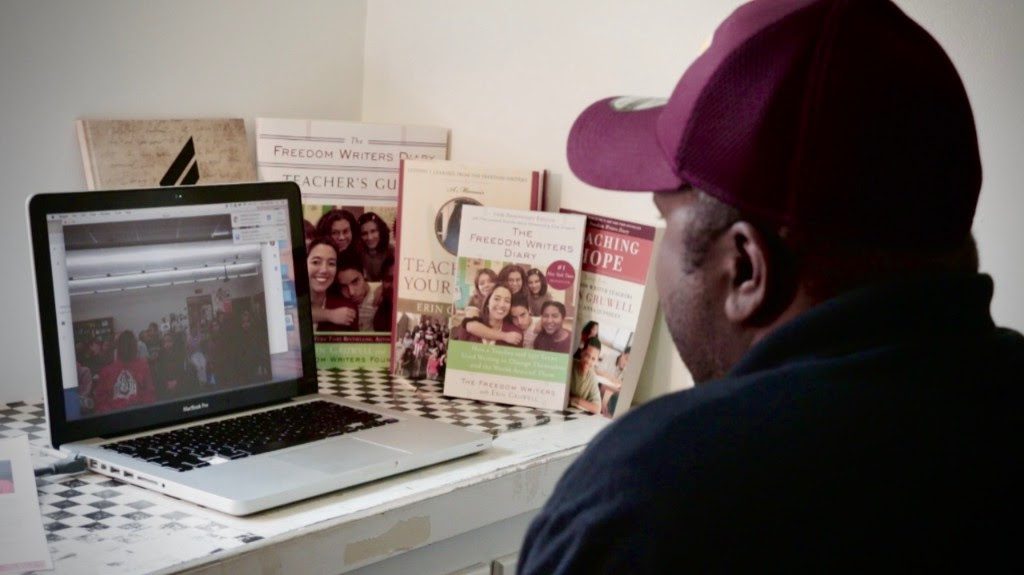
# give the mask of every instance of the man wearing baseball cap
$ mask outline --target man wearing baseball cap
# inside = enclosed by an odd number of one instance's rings
[[[604,189],[650,191],[667,227],[657,264],[662,308],[675,343],[698,386],[643,405],[604,431],[569,469],[528,533],[518,561],[522,574],[886,569],[1019,564],[1015,551],[1021,531],[1022,450],[1016,436],[1023,427],[1024,336],[995,326],[989,312],[993,280],[977,272],[977,253],[970,231],[981,183],[981,166],[972,111],[959,76],[938,42],[888,0],[755,0],[739,8],[719,26],[709,48],[686,70],[667,102],[622,97],[598,101],[580,114],[569,135],[568,160],[582,181]]]

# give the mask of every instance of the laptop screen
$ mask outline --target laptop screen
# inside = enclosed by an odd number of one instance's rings
[[[125,429],[124,422],[138,419],[136,425],[183,420],[253,403],[244,398],[272,399],[299,393],[295,388],[266,393],[278,384],[300,380],[305,376],[300,321],[295,264],[304,265],[294,243],[302,232],[292,228],[302,219],[289,211],[296,206],[279,193],[263,197],[253,193],[223,195],[230,187],[217,186],[202,195],[199,187],[179,194],[169,190],[90,193],[83,195],[111,194],[99,209],[76,207],[62,210],[59,201],[38,218],[44,218],[53,306],[40,297],[40,305],[53,311],[49,324],[43,312],[44,357],[54,353],[45,345],[47,332],[56,337],[57,357],[45,357],[50,412],[59,404],[51,397],[59,380],[61,419],[72,428],[76,422],[108,422],[100,426],[86,425],[93,434]],[[37,281],[40,273],[37,248]]]

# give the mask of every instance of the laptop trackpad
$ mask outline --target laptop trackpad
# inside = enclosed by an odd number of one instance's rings
[[[272,455],[272,459],[327,473],[336,473],[351,469],[360,468],[380,462],[395,461],[407,452],[351,438],[338,438],[330,441],[279,454]]]

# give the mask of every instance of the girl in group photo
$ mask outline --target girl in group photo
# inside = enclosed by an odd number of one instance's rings
[[[511,292],[513,296],[522,293],[525,283],[525,273],[522,267],[516,264],[506,264],[500,271],[498,275],[498,284],[507,287]]]
[[[498,275],[492,270],[488,268],[483,268],[478,271],[474,279],[474,293],[472,294],[466,307],[467,316],[478,314],[482,307],[486,298],[498,283]]]
[[[388,226],[380,216],[374,212],[368,211],[360,215],[357,221],[360,234],[361,246],[361,256],[366,280],[372,282],[381,282],[385,274],[384,263],[388,258],[394,258],[394,247],[390,242],[390,230]]]
[[[544,273],[536,268],[530,268],[526,274],[526,291],[531,315],[536,316],[541,316],[543,303],[547,301],[551,301],[552,297],[548,290],[547,282]]]
[[[320,238],[328,238],[333,241],[340,257],[341,253],[355,253],[358,257],[360,240],[357,234],[358,226],[356,218],[347,208],[332,207],[321,216],[316,224],[316,235]]]
[[[511,314],[512,300],[512,292],[502,284],[494,287],[484,301],[479,317],[466,318],[463,322],[458,338],[463,341],[475,342],[517,347],[521,346],[523,331],[512,320]],[[490,329],[510,335],[508,339],[489,340],[473,334],[470,325],[475,322],[479,322]]]
[[[580,355],[590,339],[598,339],[600,329],[597,321],[590,320],[585,323],[580,333],[577,348],[574,353],[574,359],[580,359]]]
[[[357,315],[356,307],[349,302],[333,289],[337,281],[337,266],[339,250],[336,243],[328,237],[318,237],[311,242],[307,254],[307,266],[314,331],[357,331],[356,321]]]

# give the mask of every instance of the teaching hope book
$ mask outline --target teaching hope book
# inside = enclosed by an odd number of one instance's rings
[[[457,264],[457,285],[444,389],[444,395],[564,411],[568,402],[571,357],[586,217],[580,215],[467,206],[463,210],[463,217]],[[538,319],[531,315],[527,297],[528,277],[535,271],[542,274],[548,298]],[[497,272],[498,281],[483,298],[474,301],[476,280],[485,270]]]
[[[463,208],[472,204],[537,211],[543,207],[545,171],[479,165],[456,162],[436,162],[409,160],[402,165],[399,205],[401,223],[397,245],[396,296],[393,333],[392,373],[413,379],[443,379],[446,370],[445,355],[455,282],[456,255],[459,243]]]
[[[601,413],[608,417],[618,417],[627,411],[633,399],[643,365],[658,307],[657,293],[655,288],[653,259],[665,228],[591,214],[582,214],[587,217],[579,298],[579,314],[574,341],[579,345],[582,329],[596,330],[602,347],[595,371],[601,394]],[[562,208],[561,213],[583,213]]]
[[[307,245],[317,236],[330,237],[342,251],[337,260],[348,268],[340,269],[322,297],[323,306],[314,306],[314,337],[318,368],[349,368],[388,369],[390,362],[398,192],[400,164],[405,159],[446,160],[448,153],[448,129],[438,127],[393,125],[325,120],[256,118],[257,166],[260,180],[295,180],[302,193]]]

